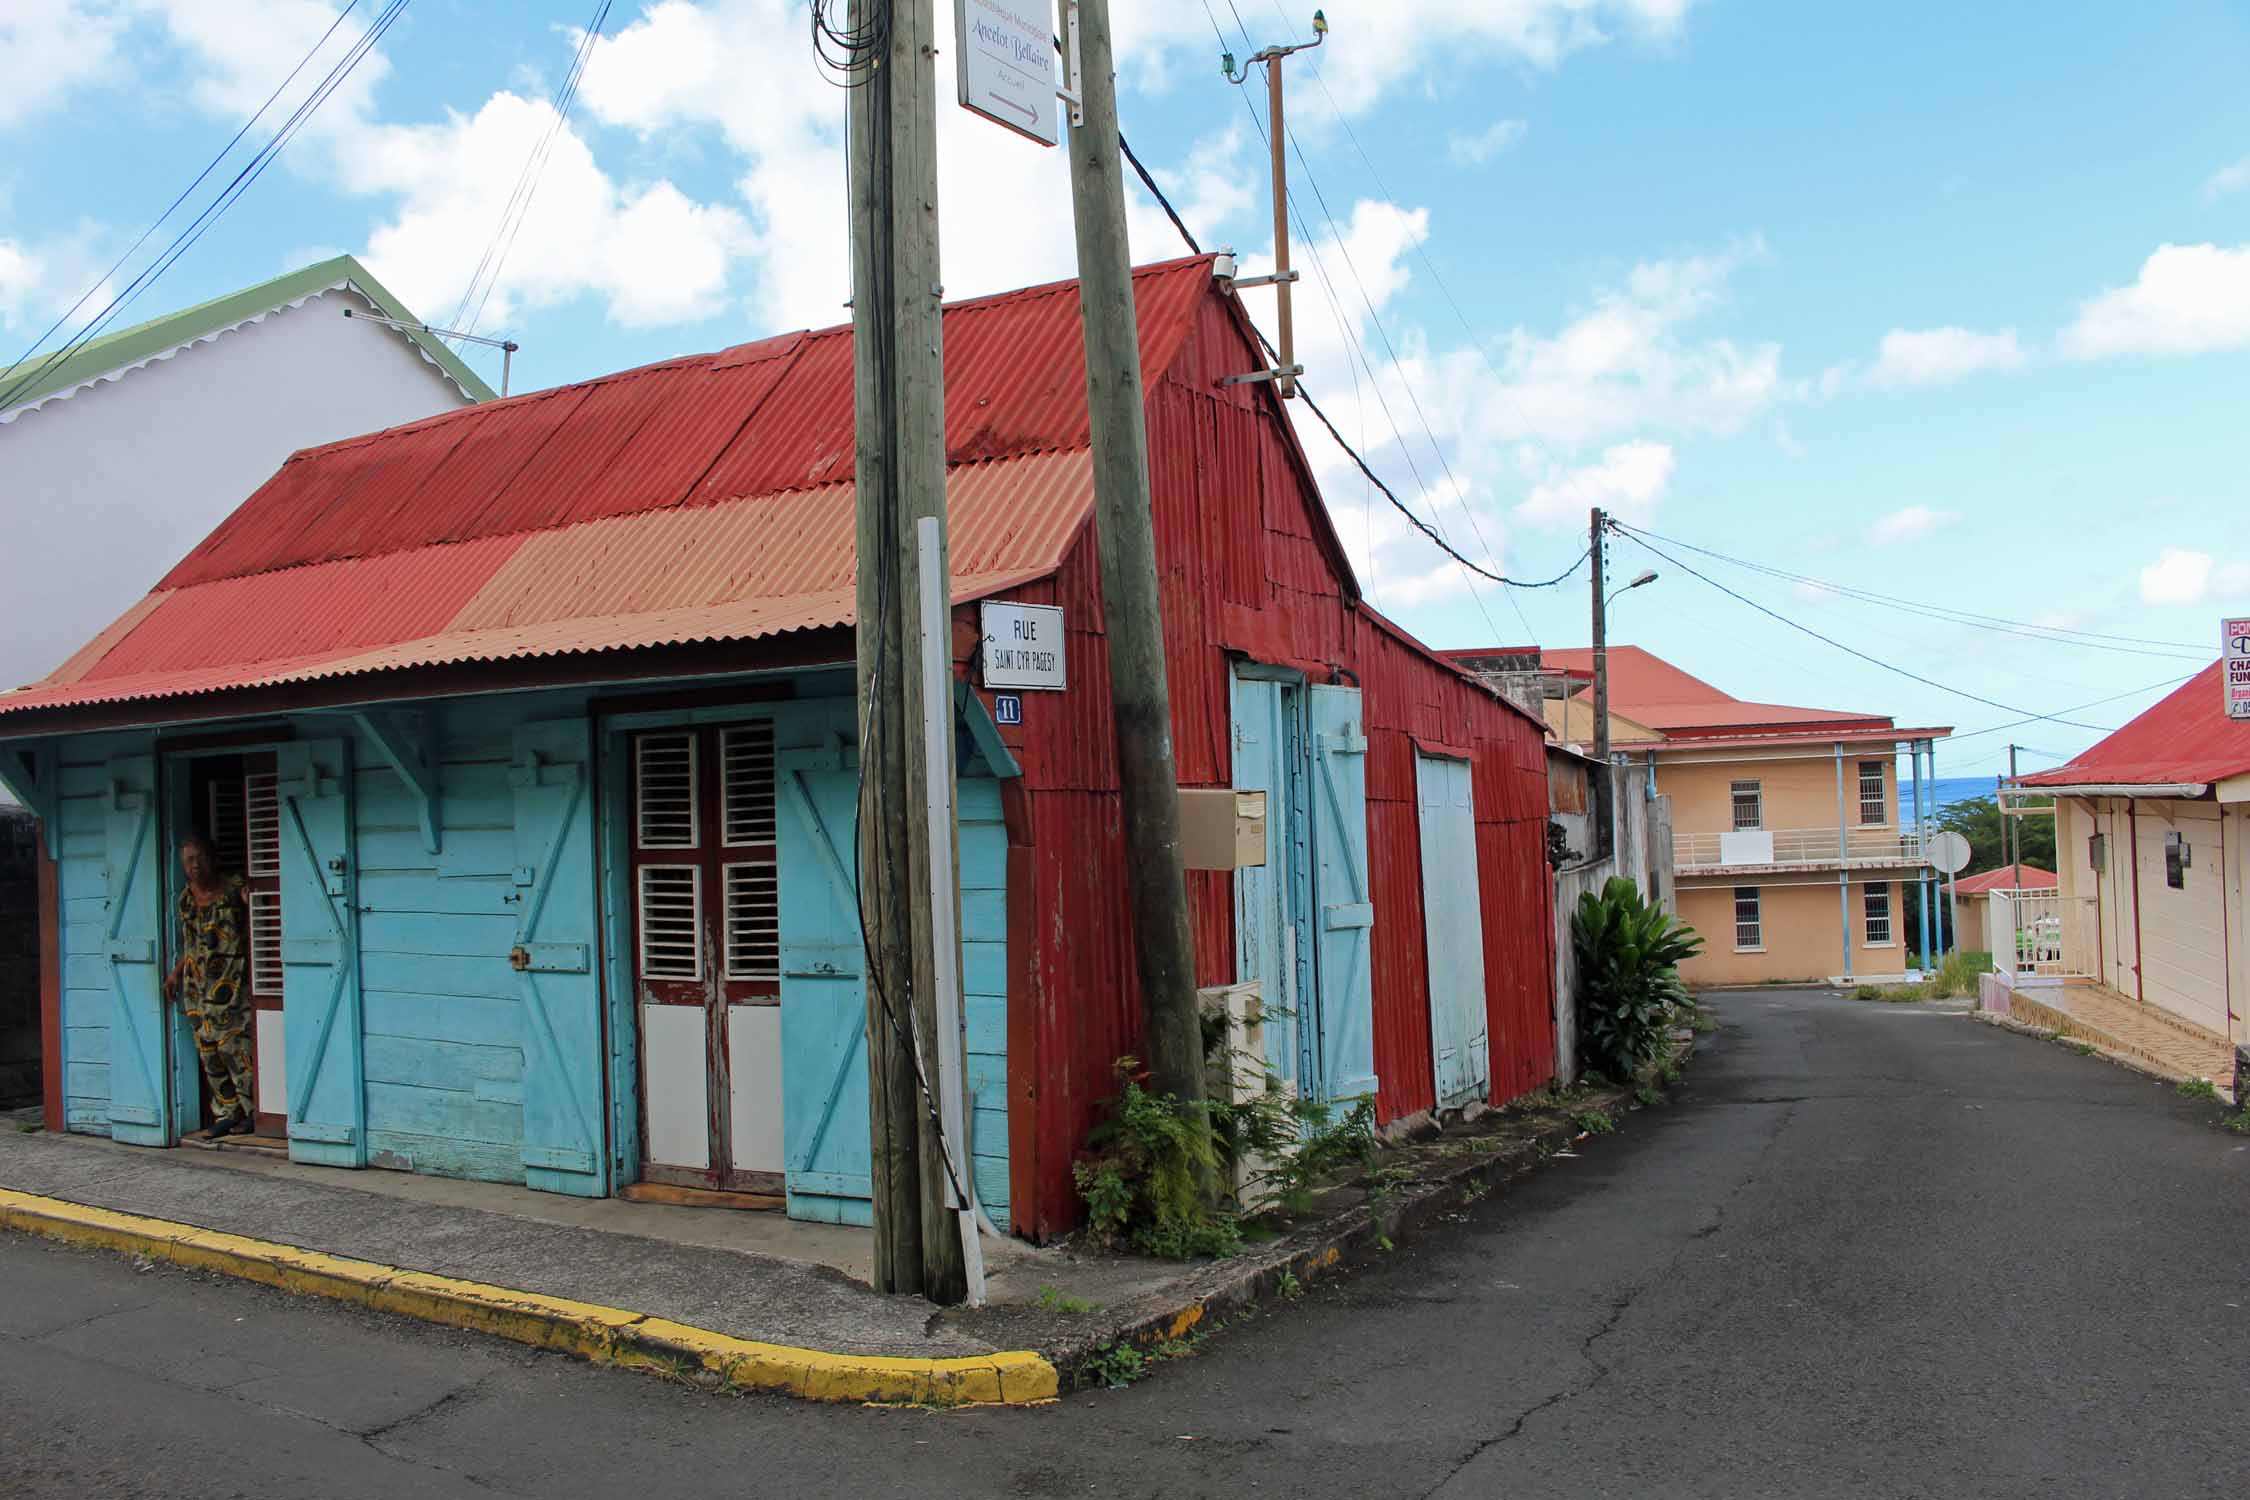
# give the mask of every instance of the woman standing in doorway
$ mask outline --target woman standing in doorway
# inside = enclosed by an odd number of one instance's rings
[[[244,877],[221,874],[213,845],[200,834],[192,834],[180,845],[179,858],[188,882],[178,901],[179,958],[165,980],[166,997],[179,1001],[194,1030],[194,1039],[211,1097],[214,1120],[207,1133],[212,1138],[253,1131],[256,1104],[246,957],[248,924]]]

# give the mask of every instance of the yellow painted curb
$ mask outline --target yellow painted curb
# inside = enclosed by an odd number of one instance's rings
[[[68,1242],[125,1252],[569,1353],[595,1363],[674,1375],[700,1368],[715,1373],[725,1385],[826,1401],[1025,1405],[1052,1401],[1059,1393],[1059,1372],[1045,1356],[1026,1350],[953,1358],[914,1358],[842,1354],[748,1340],[626,1310],[346,1258],[282,1244],[0,1188],[0,1226]]]

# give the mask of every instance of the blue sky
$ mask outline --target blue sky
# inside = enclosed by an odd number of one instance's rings
[[[1717,0],[1334,0],[1328,45],[1289,63],[1294,200],[1311,233],[1297,307],[1308,384],[1399,493],[1472,555],[1516,577],[1547,577],[1579,555],[1586,505],[1598,499],[1655,533],[1821,580],[2065,630],[2183,643],[2129,653],[1991,632],[1867,604],[1675,550],[1674,555],[1807,627],[1976,696],[2045,714],[2184,675],[2212,655],[2220,614],[2250,606],[2250,98],[2250,18],[2222,3],[1846,7]],[[842,96],[814,72],[801,0],[617,3],[480,329],[520,338],[519,389],[837,318],[842,313]],[[425,318],[451,317],[594,5],[419,0],[260,182],[127,315],[146,317],[341,249],[360,255]],[[0,356],[11,360],[126,247],[330,24],[335,0],[32,0],[0,11]],[[1119,0],[1126,130],[1206,243],[1269,252],[1258,89],[1220,80],[1214,21],[1238,55],[1306,28],[1275,0]],[[1615,631],[1746,697],[1864,709],[1978,730],[2018,715],[1906,680],[1759,614],[1666,562],[1658,583],[1617,602]],[[1313,435],[1332,510],[1376,603],[1436,645],[1585,640],[1585,579],[1510,599],[1468,583]],[[958,295],[1070,273],[1064,163],[946,105],[940,125],[947,289]],[[1940,755],[1946,774],[1988,773],[2010,735],[1984,734]],[[2094,729],[2036,722],[2012,737],[2059,755],[2092,741]],[[1136,252],[1157,259],[1178,245],[1145,202],[1135,208]],[[2066,717],[2112,726],[2157,696],[2151,690]],[[1625,574],[1653,561],[1621,541],[1612,557]]]

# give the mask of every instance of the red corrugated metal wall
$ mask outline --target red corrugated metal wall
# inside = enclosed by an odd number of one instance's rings
[[[1373,982],[1380,1117],[1393,1120],[1434,1103],[1413,740],[1473,754],[1494,1100],[1500,1103],[1547,1082],[1554,1070],[1543,731],[1347,596],[1340,550],[1270,401],[1249,387],[1218,388],[1218,377],[1256,366],[1226,304],[1210,296],[1180,354],[1165,371],[1149,371],[1149,450],[1178,772],[1185,786],[1231,783],[1231,670],[1235,654],[1304,667],[1321,682],[1335,666],[1357,675],[1364,695],[1374,927]],[[1065,608],[1072,691],[1024,697],[1024,726],[1002,730],[1025,771],[1012,797],[1017,883],[1011,891],[1012,929],[1030,937],[1011,986],[1011,1149],[1018,1228],[1045,1239],[1080,1220],[1069,1167],[1103,1097],[1112,1092],[1114,1060],[1139,1049],[1138,994],[1120,872],[1122,857],[1097,558],[1090,528],[1056,577],[1011,594]],[[1231,876],[1197,871],[1188,880],[1200,983],[1230,983],[1236,966]]]

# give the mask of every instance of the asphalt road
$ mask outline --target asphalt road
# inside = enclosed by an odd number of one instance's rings
[[[1374,1267],[1222,1334],[1144,1383],[1029,1411],[875,1411],[714,1396],[474,1337],[108,1256],[0,1235],[0,1494],[75,1497],[726,1496],[1418,1496],[2243,1495],[2250,1469],[2250,1140],[2212,1128],[2217,1108],[2067,1050],[1926,1011],[1769,990],[1720,998],[1723,1026],[1676,1095]]]

